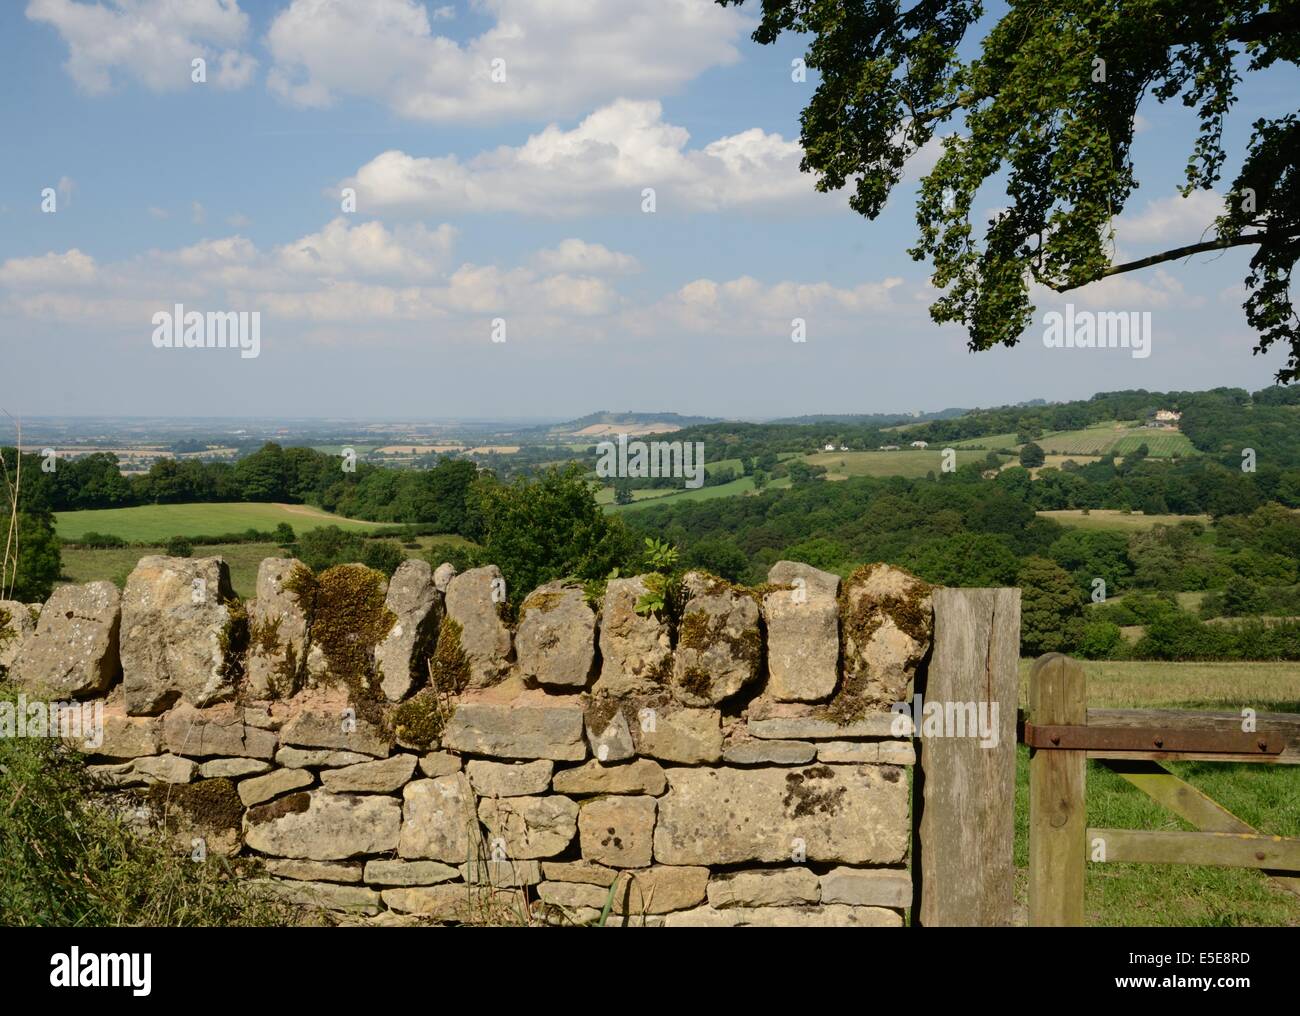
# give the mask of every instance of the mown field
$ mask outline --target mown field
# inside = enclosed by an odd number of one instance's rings
[[[1035,442],[1049,455],[1074,456],[1100,457],[1112,451],[1122,456],[1134,451],[1143,444],[1147,445],[1150,456],[1158,458],[1187,456],[1198,454],[1189,439],[1177,430],[1150,429],[1109,420],[1086,428],[1045,434]],[[979,449],[994,450],[1010,448],[1019,449],[1022,444],[1015,433],[1003,433],[953,442],[952,447],[959,449]]]
[[[1146,444],[1152,457],[1166,457],[1195,455],[1196,451],[1187,437],[1180,432],[1124,426],[1113,423],[1101,423],[1085,429],[1046,434],[1036,442],[1045,452],[1055,454],[1104,455],[1112,451],[1120,455],[1127,454]]]
[[[1037,512],[1037,516],[1053,519],[1064,525],[1076,528],[1093,530],[1146,531],[1157,525],[1175,525],[1183,521],[1198,521],[1207,526],[1212,522],[1209,515],[1144,514],[1136,512],[1126,514],[1119,510],[1109,509],[1092,509],[1086,514],[1081,510],[1046,510]]]
[[[745,476],[728,483],[693,489],[660,492],[666,493],[666,497],[641,498],[628,505],[612,505],[612,494],[606,506],[607,511],[621,512],[640,509],[652,504],[708,500],[743,495],[754,492],[753,477]],[[790,487],[790,481],[786,476],[768,482],[768,488],[779,489]]]
[[[206,536],[242,532],[250,528],[265,531],[273,530],[280,523],[288,523],[298,533],[323,526],[334,525],[361,532],[383,529],[386,524],[350,520],[309,506],[266,503],[193,503],[63,512],[56,514],[56,531],[60,538],[76,540],[91,532],[113,535],[132,542],[163,541],[174,536]]]
[[[910,478],[923,477],[932,470],[937,476],[942,470],[942,447],[934,446],[926,449],[901,449],[897,451],[823,452],[805,456],[804,460],[810,465],[821,466],[828,470],[827,479],[834,480],[857,476],[871,476],[876,477],[899,476]],[[958,466],[973,462],[983,462],[987,452],[960,449],[953,445]]]
[[[1253,870],[1177,865],[1089,864],[1086,870],[1085,911],[1089,925],[1221,926],[1228,925],[1300,926],[1300,899]],[[1122,708],[1153,707],[1239,710],[1246,705],[1261,711],[1300,712],[1300,670],[1290,663],[1186,663],[1085,661],[1090,706]],[[1262,833],[1300,837],[1300,766],[1175,762],[1167,767]],[[1098,763],[1088,763],[1087,821],[1090,826],[1159,830],[1191,830],[1190,826]],[[1028,749],[1018,749],[1015,856],[1018,906],[1027,907],[1028,823]],[[1021,705],[1027,705],[1028,675],[1032,660],[1021,662]]]

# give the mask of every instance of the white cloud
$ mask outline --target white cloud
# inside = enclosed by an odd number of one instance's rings
[[[191,218],[193,223],[200,226],[206,222],[206,211],[202,203],[196,200],[191,203]]]
[[[357,277],[422,278],[436,274],[450,255],[456,231],[446,223],[431,231],[421,224],[397,227],[391,231],[378,222],[367,222],[350,226],[346,218],[340,216],[318,231],[277,249],[275,259],[278,265],[291,272],[326,277]]]
[[[97,267],[94,258],[74,248],[62,254],[50,253],[41,256],[8,259],[0,265],[0,285],[12,287],[44,287],[59,288],[83,285],[94,281],[97,276]]]
[[[79,249],[0,263],[0,319],[16,316],[47,322],[143,330],[155,310],[179,302],[196,309],[260,310],[284,335],[339,335],[339,328],[355,328],[354,341],[423,344],[433,341],[488,341],[488,325],[496,316],[506,319],[511,341],[545,340],[556,347],[632,335],[669,343],[684,336],[789,336],[792,318],[805,317],[811,338],[860,333],[865,321],[889,321],[889,327],[926,320],[925,307],[911,298],[899,277],[841,287],[824,282],[697,279],[664,295],[632,298],[600,273],[626,271],[636,263],[626,255],[575,238],[538,253],[521,266],[452,264],[453,228],[414,225],[391,228],[374,221],[357,224],[341,216],[293,242],[265,249],[238,235],[207,239],[181,248],[153,250],[126,260],[100,264]]]
[[[1180,280],[1160,267],[1150,270],[1111,276],[1065,293],[1058,293],[1044,286],[1031,286],[1030,299],[1037,305],[1039,321],[1045,312],[1062,308],[1067,303],[1092,310],[1105,311],[1125,311],[1198,307],[1204,302],[1200,296],[1188,293]]]
[[[611,96],[650,97],[672,91],[711,67],[735,63],[740,57],[734,43],[749,29],[749,20],[734,8],[721,8],[710,0],[570,0],[542,4],[534,0],[477,0],[477,12],[495,21],[484,33],[463,43],[434,33],[426,6],[416,0],[371,0],[364,4],[338,0],[295,0],[273,20],[265,41],[275,60],[267,82],[286,101],[309,107],[327,107],[339,96],[363,96],[383,103],[401,116],[433,122],[479,122],[485,118],[553,116],[577,113]],[[504,61],[505,81],[492,80],[493,61]],[[441,21],[447,8],[438,7],[433,18]]]
[[[784,280],[770,285],[748,276],[722,282],[704,278],[692,281],[648,307],[628,313],[628,327],[641,334],[653,334],[665,330],[731,335],[790,334],[793,318],[804,318],[810,333],[820,330],[824,334],[850,324],[857,328],[865,315],[895,314],[920,320],[926,311],[914,301],[899,301],[894,298],[903,295],[903,280],[897,276],[844,289],[825,282],[802,283]]]
[[[239,8],[237,0],[104,0],[98,3],[81,0],[30,0],[25,13],[28,19],[52,25],[68,46],[69,56],[64,66],[80,88],[94,95],[108,91],[123,77],[133,78],[154,91],[174,90],[191,85],[191,61],[199,57],[216,66],[211,79],[220,88],[240,88],[251,82],[257,62],[240,48],[248,31],[248,17]]]
[[[756,128],[715,140],[701,148],[688,149],[689,132],[664,121],[659,102],[619,100],[590,114],[570,131],[552,124],[517,147],[503,146],[462,161],[457,156],[417,157],[395,149],[382,153],[341,184],[357,189],[359,206],[366,212],[394,211],[424,213],[509,211],[544,216],[576,215],[596,210],[622,209],[640,214],[644,188],[655,188],[657,212],[664,213],[821,202],[826,207],[843,207],[844,196],[817,195],[811,178],[799,172],[800,145]]]
[[[156,206],[150,206],[147,210],[149,215],[153,218],[159,220],[167,220],[170,216],[170,212],[163,208]]]
[[[599,243],[588,243],[576,238],[562,240],[556,247],[540,251],[534,257],[534,261],[542,270],[556,272],[576,272],[590,274],[622,274],[639,270],[639,263],[635,257],[610,250]]]
[[[1225,212],[1223,196],[1210,191],[1198,189],[1185,198],[1178,194],[1149,201],[1141,211],[1127,212],[1116,221],[1117,244],[1158,244],[1161,249],[1210,238],[1215,234],[1212,228],[1213,219]]]
[[[341,216],[295,241],[265,251],[240,235],[205,240],[179,249],[150,251],[133,258],[101,266],[80,250],[11,259],[0,264],[0,310],[43,320],[134,326],[148,321],[154,309],[177,301],[204,308],[259,309],[278,319],[320,323],[363,323],[381,328],[385,323],[458,320],[464,329],[477,328],[485,318],[502,315],[515,324],[563,330],[564,322],[611,314],[621,306],[620,297],[607,281],[576,271],[540,271],[530,267],[448,265],[456,230],[446,224],[433,229],[417,224],[390,229],[375,221],[352,224]]]

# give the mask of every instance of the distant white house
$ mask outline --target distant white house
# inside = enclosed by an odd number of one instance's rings
[[[900,446],[891,444],[889,445],[885,445],[879,446],[879,450],[886,451],[899,450]]]
[[[911,442],[911,447],[916,448],[928,448],[928,442],[922,440],[919,440]]]
[[[833,442],[828,442],[824,447],[824,451],[832,452],[836,450]]]
[[[1156,420],[1163,423],[1171,423],[1179,421],[1182,413],[1170,410],[1161,409],[1156,412],[1155,417]]]
[[[847,445],[842,444],[838,447],[840,451],[848,451],[849,449]]]

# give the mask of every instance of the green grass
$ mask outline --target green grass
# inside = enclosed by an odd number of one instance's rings
[[[1158,524],[1172,526],[1184,521],[1198,521],[1207,526],[1212,522],[1209,515],[1181,515],[1165,514],[1145,515],[1137,512],[1126,514],[1119,510],[1107,509],[1092,509],[1087,515],[1081,510],[1058,510],[1040,511],[1035,513],[1041,517],[1054,519],[1064,525],[1086,530],[1108,530],[1129,532],[1149,530]]]
[[[1197,454],[1189,439],[1180,432],[1123,425],[1111,420],[1082,429],[1044,434],[1036,443],[1046,452],[1053,454],[1104,455],[1111,451],[1123,455],[1135,450],[1142,444],[1146,444],[1152,457],[1187,456]]]
[[[684,501],[698,501],[743,495],[753,492],[754,488],[752,477],[741,477],[726,484],[669,492],[669,496],[638,500],[629,505],[606,504],[606,511],[619,512],[640,509],[652,504],[670,503],[674,504]],[[769,489],[784,489],[790,486],[789,477],[782,477],[768,482]]]
[[[1003,448],[1019,448],[1020,444],[1016,433],[1012,432],[967,439],[950,443],[951,447],[958,449],[976,449],[995,450]]]
[[[173,536],[211,536],[244,531],[251,528],[263,531],[273,530],[280,522],[288,523],[298,533],[328,525],[335,525],[357,531],[372,531],[385,528],[385,524],[351,520],[304,505],[285,505],[265,503],[192,503],[56,513],[56,528],[59,538],[77,540],[90,531],[116,536],[132,542],[163,541]]]
[[[1277,887],[1256,870],[1176,865],[1088,864],[1085,877],[1085,921],[1092,926],[1216,926],[1231,925],[1300,926],[1300,898]],[[1085,661],[1091,707],[1150,707],[1239,710],[1245,703],[1261,710],[1300,712],[1300,675],[1292,665],[1268,663],[1199,664]],[[1300,767],[1171,761],[1166,767],[1263,833],[1293,837],[1300,836]],[[1192,828],[1098,762],[1087,763],[1087,822],[1089,826],[1154,830],[1188,830]],[[1027,906],[1028,820],[1028,749],[1019,746],[1017,764],[1015,861],[1017,868],[1017,903]],[[1025,701],[1030,660],[1021,661],[1022,705]]]
[[[632,490],[633,502],[653,500],[667,496],[673,495],[678,492],[671,488],[640,488]],[[602,487],[597,490],[595,497],[597,503],[605,506],[614,505],[614,487]]]
[[[100,549],[64,548],[62,552],[63,568],[62,578],[66,581],[80,584],[100,580],[108,580],[123,588],[127,577],[142,557],[167,553],[162,546]],[[222,557],[228,565],[235,594],[245,599],[255,595],[257,569],[264,558],[285,556],[284,550],[273,543],[242,543],[193,547],[193,557]]]
[[[108,580],[123,588],[127,577],[142,557],[167,553],[162,546],[102,549],[62,548],[62,580],[80,584],[92,581]],[[263,558],[284,556],[285,550],[274,543],[251,543],[204,545],[193,547],[193,557],[220,556],[227,562],[235,594],[246,600],[255,594],[257,572]],[[416,548],[402,547],[408,557],[420,558],[435,544],[473,547],[473,542],[456,535],[420,536],[410,542],[418,544]]]
[[[919,478],[932,471],[937,475],[941,472],[943,445],[936,444],[926,449],[901,449],[897,451],[821,452],[805,456],[804,461],[811,465],[824,466],[828,471],[827,477],[832,480],[860,476],[886,477],[895,476]],[[955,451],[957,465],[961,466],[971,462],[984,462],[987,453],[982,451],[963,450],[952,444]]]
[[[263,898],[251,883],[235,876],[258,874],[258,862],[248,857],[230,862],[213,851],[202,862],[191,860],[180,801],[186,788],[169,788],[152,800],[171,822],[175,838],[146,831],[127,810],[103,807],[102,790],[87,770],[83,759],[52,737],[0,737],[0,801],[5,802],[0,837],[0,925],[8,927],[247,926],[283,926],[291,920],[291,909]],[[0,682],[0,697],[14,703],[19,690]],[[204,781],[210,790],[218,781]],[[185,849],[175,849],[177,837]]]

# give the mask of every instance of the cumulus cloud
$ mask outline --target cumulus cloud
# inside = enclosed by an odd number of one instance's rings
[[[11,258],[0,264],[0,285],[11,287],[56,287],[79,286],[94,281],[97,276],[97,266],[93,257],[73,248],[62,254],[52,252],[40,256],[24,258]]]
[[[668,343],[690,336],[789,335],[792,317],[806,318],[810,335],[856,334],[866,319],[925,320],[925,308],[910,297],[899,277],[841,287],[824,282],[697,279],[661,296],[631,298],[617,289],[613,275],[636,268],[635,258],[573,237],[510,266],[452,263],[453,227],[389,226],[373,221],[353,224],[341,216],[291,243],[262,249],[242,235],[211,238],[180,248],[151,250],[131,258],[102,264],[80,250],[11,259],[0,264],[0,317],[22,316],[47,322],[142,329],[157,309],[179,302],[201,310],[259,310],[270,320],[329,335],[352,326],[355,340],[418,343],[446,339],[486,341],[489,321],[504,317],[513,339],[543,336],[557,346],[636,335]]]
[[[478,122],[486,118],[553,116],[577,113],[612,95],[646,98],[674,90],[707,69],[739,60],[736,43],[749,28],[749,20],[733,8],[721,8],[709,0],[570,0],[542,5],[533,0],[477,0],[476,12],[494,21],[482,34],[463,42],[434,33],[427,6],[415,0],[371,0],[364,4],[340,0],[295,0],[273,20],[265,41],[275,61],[267,80],[272,90],[290,103],[309,107],[326,107],[342,96],[359,96],[379,101],[401,116],[431,122]],[[432,15],[440,21],[455,12],[439,6]]]
[[[652,333],[665,328],[686,332],[734,335],[789,334],[794,317],[804,318],[810,332],[819,329],[840,331],[847,322],[858,326],[864,315],[894,314],[919,318],[925,313],[915,301],[904,300],[903,280],[897,276],[846,288],[823,282],[782,281],[769,284],[746,275],[723,283],[706,278],[692,281],[645,308],[628,314],[628,325],[639,333]]]
[[[203,58],[209,66],[209,80],[221,88],[242,88],[252,80],[257,61],[241,48],[248,31],[248,17],[240,9],[236,0],[105,0],[96,3],[83,0],[30,0],[25,13],[28,19],[53,26],[69,48],[65,68],[80,88],[94,95],[108,91],[123,77],[132,78],[154,91],[174,90],[191,85],[192,59]]]
[[[710,211],[739,207],[791,205],[843,207],[844,198],[817,194],[811,178],[799,172],[801,149],[797,143],[757,128],[717,139],[699,148],[688,148],[689,131],[664,121],[660,102],[619,100],[591,113],[570,131],[552,124],[517,147],[503,146],[463,160],[455,156],[417,157],[396,149],[381,153],[341,184],[356,188],[360,207],[369,212],[445,213],[450,212],[512,212],[542,216],[566,216],[620,208],[641,213],[644,189],[653,187],[657,212]]]
[[[556,247],[539,251],[534,257],[535,262],[542,270],[556,272],[579,272],[589,274],[622,274],[639,270],[639,263],[635,257],[613,251],[598,243],[588,243],[576,238],[562,240]]]
[[[1141,211],[1128,211],[1116,221],[1117,243],[1127,245],[1155,245],[1165,248],[1210,238],[1214,233],[1212,226],[1213,220],[1225,211],[1223,196],[1207,190],[1196,190],[1186,198],[1176,194],[1147,202]]]
[[[1102,279],[1066,293],[1058,293],[1044,286],[1031,287],[1030,297],[1036,304],[1040,321],[1044,312],[1062,309],[1067,302],[1093,311],[1125,311],[1196,307],[1203,304],[1203,298],[1195,294],[1188,293],[1180,280],[1163,269],[1156,268],[1143,272],[1126,273]]]
[[[564,320],[609,314],[620,308],[620,297],[607,281],[582,272],[577,264],[566,270],[449,264],[456,231],[446,224],[433,229],[420,224],[390,228],[376,221],[353,224],[341,217],[292,242],[264,250],[242,235],[209,239],[177,249],[150,251],[130,259],[103,265],[78,249],[0,262],[0,310],[49,320],[128,324],[147,322],[153,309],[178,301],[214,308],[261,310],[277,318],[319,323],[389,323],[507,315],[520,322],[547,320],[556,327]],[[591,245],[615,261],[625,256]]]

